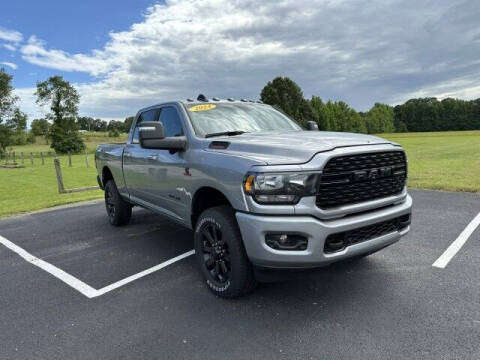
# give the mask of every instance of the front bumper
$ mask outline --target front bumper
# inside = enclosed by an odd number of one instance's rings
[[[328,235],[353,230],[395,218],[404,215],[411,214],[412,204],[411,196],[407,195],[405,201],[399,204],[360,214],[332,220],[322,220],[309,216],[256,215],[245,213],[237,212],[236,217],[244,242],[247,254],[254,265],[263,267],[278,268],[313,268],[327,265],[334,262],[375,251],[394,243],[409,231],[410,226],[366,241],[351,245],[340,251],[333,253],[324,253],[325,241]],[[308,245],[306,250],[299,251],[277,250],[268,246],[265,241],[265,235],[269,233],[281,233],[281,232],[298,234],[307,237]]]

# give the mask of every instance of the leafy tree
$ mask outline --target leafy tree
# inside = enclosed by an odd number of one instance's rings
[[[390,133],[395,131],[394,118],[394,111],[392,107],[388,105],[379,103],[375,103],[375,105],[367,112],[362,116],[365,120],[366,129],[368,133],[373,134],[386,133]]]
[[[8,119],[10,119],[14,111],[14,106],[18,98],[12,94],[13,88],[11,84],[12,76],[5,72],[5,71],[2,67],[0,70],[0,153],[4,152],[7,146],[11,145],[12,141],[13,131],[11,122],[8,122]]]
[[[0,124],[0,154],[3,154],[7,146],[10,146],[12,143],[13,138],[12,140],[13,133],[12,129],[5,125],[1,123]]]
[[[108,125],[106,121],[100,120],[102,119],[96,118],[98,119],[94,119],[92,126],[92,131],[103,132],[107,131],[107,129]]]
[[[133,124],[134,116],[128,116],[124,121],[124,132],[127,133],[130,131],[131,126],[132,122]]]
[[[300,87],[292,80],[287,77],[278,77],[267,83],[267,85],[261,90],[261,100],[265,103],[279,108],[285,113],[297,121],[302,123],[311,119],[301,117],[312,115],[310,105],[303,97],[303,93]]]
[[[13,116],[9,119],[6,121],[15,132],[21,132],[26,130],[27,123],[27,119],[28,119],[27,115],[21,111],[17,108],[16,107],[13,111]]]
[[[313,120],[316,121],[319,127],[319,130],[325,130],[323,131],[331,130],[329,117],[327,115],[327,110],[324,103],[320,97],[313,95],[310,101],[310,105],[313,113]]]
[[[112,120],[108,122],[107,130],[110,131],[123,132],[124,128],[124,123],[121,121]]]
[[[35,94],[37,97],[36,103],[41,105],[45,105],[49,104],[51,112],[46,116],[53,121],[49,136],[51,140],[51,146],[57,153],[79,152],[85,149],[85,145],[79,135],[75,122],[78,110],[79,96],[75,88],[69,82],[64,80],[61,76],[54,76],[45,81],[37,83],[37,90]]]
[[[364,118],[347,104],[344,102],[333,102],[329,100],[326,104],[318,96],[313,96],[310,102],[314,117],[318,124],[320,130],[337,131],[359,132],[363,133],[367,132],[367,128],[365,124]]]
[[[7,125],[12,129],[13,133],[12,144],[17,145],[25,145],[27,142],[27,135],[25,131],[27,124],[27,115],[21,111],[17,108],[13,109],[13,114],[11,118],[7,120]]]
[[[77,120],[77,125],[80,130],[93,131],[93,125],[94,119],[90,117],[78,117]]]
[[[40,119],[34,119],[31,124],[31,132],[32,132],[34,136],[45,136],[45,137],[49,134],[49,130],[51,125],[46,119],[42,118]]]

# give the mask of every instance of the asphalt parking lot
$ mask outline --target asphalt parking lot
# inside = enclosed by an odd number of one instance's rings
[[[193,246],[191,232],[144,210],[135,208],[131,224],[122,228],[113,228],[108,224],[103,204],[99,202],[0,220],[0,235],[5,241],[0,246],[0,359],[282,359],[480,359],[480,228],[476,229],[444,269],[433,267],[434,263],[480,211],[480,195],[411,190],[414,200],[413,231],[398,243],[368,258],[334,265],[306,275],[303,279],[284,283],[262,284],[252,295],[236,300],[223,300],[212,295],[204,285],[191,252]],[[39,267],[40,263],[58,269],[57,277]],[[182,255],[182,260],[165,262]]]

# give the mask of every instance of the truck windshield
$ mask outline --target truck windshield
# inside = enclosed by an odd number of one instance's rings
[[[186,106],[196,133],[199,137],[209,134],[228,132],[252,132],[275,131],[298,131],[302,128],[282,113],[267,105],[253,104],[228,104],[220,103],[216,104],[208,103],[202,104],[194,104]]]

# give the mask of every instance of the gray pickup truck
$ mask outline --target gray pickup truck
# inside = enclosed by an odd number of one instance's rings
[[[317,131],[313,125],[307,132],[280,111],[259,102],[210,99],[200,95],[197,100],[178,101],[159,104],[140,110],[134,119],[126,144],[105,144],[98,147],[96,157],[99,185],[105,192],[105,204],[110,223],[116,226],[128,224],[134,205],[149,209],[193,230],[195,253],[208,287],[218,296],[235,297],[251,291],[264,274],[283,269],[311,269],[349,258],[369,255],[397,241],[410,230],[412,199],[407,193],[407,159],[404,151],[399,145],[375,136]]]

